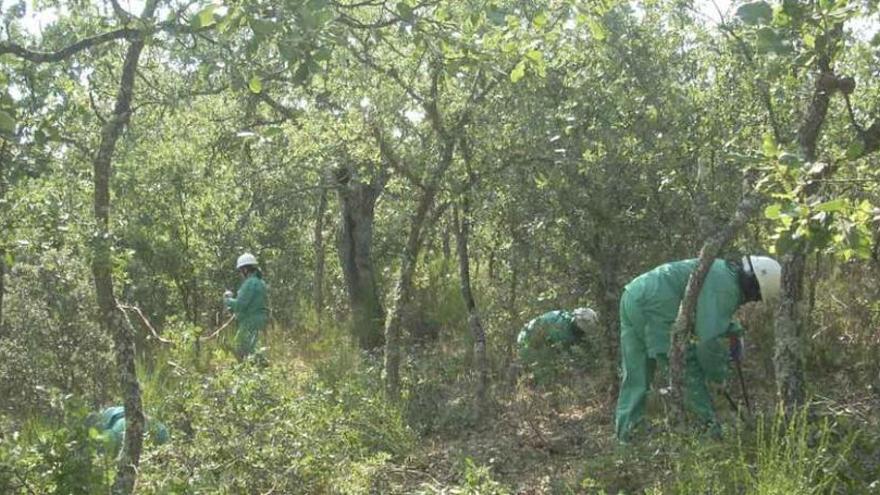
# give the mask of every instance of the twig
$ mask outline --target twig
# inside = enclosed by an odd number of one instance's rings
[[[149,330],[153,337],[162,343],[167,344],[172,344],[172,341],[165,339],[160,336],[152,325],[143,313],[139,307],[131,305],[126,305],[122,304],[117,301],[117,306],[120,310],[125,311],[134,311],[140,318],[145,327]]]
[[[207,336],[203,336],[199,337],[199,341],[204,341],[209,340],[215,337],[231,323],[235,319],[235,315],[232,315],[225,323],[216,330]]]

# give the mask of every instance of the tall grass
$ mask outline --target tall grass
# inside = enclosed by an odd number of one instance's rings
[[[841,493],[841,471],[855,439],[855,433],[839,431],[838,425],[828,418],[810,419],[808,406],[789,416],[780,410],[773,414],[757,418],[753,433],[740,430],[735,434],[735,443],[718,443],[700,439],[690,439],[681,445],[681,458],[674,462],[674,490],[670,493],[695,493],[765,495],[816,494]]]

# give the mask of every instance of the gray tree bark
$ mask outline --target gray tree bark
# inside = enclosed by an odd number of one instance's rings
[[[142,35],[134,39],[126,50],[119,87],[113,113],[102,128],[99,149],[93,160],[94,180],[94,212],[96,223],[96,233],[92,269],[101,323],[104,330],[113,336],[117,365],[125,409],[126,427],[122,452],[118,460],[116,476],[111,489],[113,494],[130,494],[134,491],[142,448],[145,421],[135,363],[134,338],[132,330],[121,310],[117,306],[113,288],[110,220],[110,184],[112,173],[112,159],[118,139],[130,119],[136,72],[145,41]],[[156,6],[156,0],[150,0],[145,7],[143,17],[147,19],[151,18]]]
[[[0,338],[4,335],[3,316],[3,304],[5,292],[5,278],[7,269],[6,264],[6,254],[5,245],[6,239],[0,238]],[[8,146],[7,142],[3,141],[0,151],[0,201],[4,200],[6,193],[6,179],[5,175],[6,169],[6,165],[9,159],[6,151]]]
[[[402,323],[412,297],[413,278],[422,241],[422,231],[434,202],[439,185],[446,171],[452,163],[455,146],[454,140],[446,139],[438,163],[434,166],[425,184],[415,212],[411,217],[409,233],[402,257],[401,267],[393,296],[393,306],[385,330],[385,359],[384,366],[387,395],[393,399],[398,399],[400,391],[400,379],[399,370],[402,352],[401,347],[401,331]]]
[[[352,318],[352,332],[360,347],[366,350],[374,349],[383,345],[383,326],[385,317],[381,302],[371,253],[373,240],[374,211],[376,202],[384,187],[385,175],[381,173],[368,184],[359,181],[352,177],[352,169],[344,168],[337,171],[336,177],[341,219],[339,241],[339,254],[347,290]]]
[[[599,299],[600,309],[599,313],[604,331],[604,339],[606,347],[609,377],[617,377],[619,362],[619,296],[622,290],[617,281],[618,272],[616,263],[606,261],[603,265],[600,274],[600,287],[601,293]],[[619,388],[619,380],[612,379],[607,394],[610,403],[614,403],[617,399]],[[614,258],[607,255],[606,260]]]
[[[468,323],[471,334],[474,340],[474,370],[477,376],[477,382],[475,392],[475,404],[477,412],[482,416],[486,409],[488,384],[488,361],[486,349],[486,334],[481,321],[472,289],[470,270],[469,237],[471,220],[470,191],[466,189],[462,194],[460,216],[456,210],[455,221],[456,245],[459,262],[460,289],[468,312]],[[464,139],[462,139],[462,149],[468,171],[469,183],[475,182],[475,177],[469,165],[471,159],[469,149]]]
[[[669,366],[669,377],[670,399],[677,410],[679,421],[686,421],[687,413],[685,406],[684,391],[685,351],[688,343],[694,336],[696,306],[702,286],[712,264],[722,249],[757,210],[761,203],[761,197],[752,192],[751,181],[747,180],[744,186],[746,193],[738,206],[734,216],[724,228],[705,242],[700,252],[698,266],[689,278],[676,320],[673,326],[670,337]]]
[[[782,270],[782,281],[780,301],[775,317],[774,334],[774,368],[777,391],[777,399],[781,401],[787,411],[800,406],[805,401],[805,358],[802,340],[804,319],[801,309],[803,296],[803,280],[809,246],[803,241],[798,241],[790,252],[783,255],[781,260]],[[817,144],[828,110],[831,97],[840,87],[845,78],[838,78],[831,69],[827,60],[819,61],[819,69],[811,101],[797,135],[798,145],[806,161],[810,166],[817,158]],[[802,196],[805,199],[816,192],[818,182],[814,182],[803,189]],[[829,165],[819,173],[825,175],[831,174],[833,169]]]
[[[321,188],[319,202],[317,208],[314,232],[314,244],[316,260],[315,264],[313,302],[316,313],[320,318],[323,312],[324,299],[323,288],[326,255],[324,245],[324,236],[325,216],[328,202],[327,197],[327,189]]]

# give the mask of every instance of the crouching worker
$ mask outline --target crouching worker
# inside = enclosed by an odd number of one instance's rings
[[[256,352],[259,334],[265,329],[268,321],[267,288],[255,257],[251,253],[246,253],[237,258],[236,269],[243,280],[234,298],[230,290],[226,292],[224,296],[226,307],[234,313],[237,321],[237,329],[234,339],[234,351],[238,360],[242,361]]]
[[[533,373],[538,381],[542,381],[548,373],[555,369],[562,355],[566,353],[574,346],[582,343],[587,333],[593,331],[598,322],[598,315],[590,308],[578,308],[572,311],[559,310],[548,312],[528,322],[519,333],[517,340],[518,357],[521,367]]]
[[[748,255],[740,262],[714,261],[706,277],[697,302],[695,329],[697,341],[687,347],[685,355],[685,402],[688,409],[715,432],[719,431],[706,380],[721,383],[727,378],[730,354],[735,348],[728,349],[727,341],[735,343],[743,328],[731,319],[738,307],[750,301],[769,301],[778,297],[781,283],[781,267],[773,258]],[[670,330],[675,321],[688,279],[697,266],[697,259],[664,264],[636,278],[625,287],[620,303],[620,343],[622,376],[615,420],[616,437],[624,443],[642,418],[647,394],[657,366],[665,373],[670,342]]]
[[[96,414],[92,414],[88,421],[90,426],[94,428],[107,439],[108,451],[114,455],[118,454],[122,447],[126,426],[124,406],[113,406],[104,409]],[[164,424],[147,417],[145,424],[145,438],[154,444],[161,445],[170,441],[170,435]]]

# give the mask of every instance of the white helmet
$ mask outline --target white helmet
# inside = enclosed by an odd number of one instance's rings
[[[245,253],[238,257],[236,265],[236,270],[237,270],[245,266],[257,266],[257,261],[254,255],[249,253]]]
[[[578,308],[572,311],[572,315],[574,318],[575,324],[582,330],[587,330],[590,326],[595,325],[598,321],[598,316],[595,311],[589,308],[581,307],[583,308]]]
[[[751,273],[753,269],[757,279],[763,301],[774,300],[778,298],[781,291],[781,275],[782,269],[780,264],[772,258],[761,256],[748,256],[743,258],[743,267],[746,273]]]

